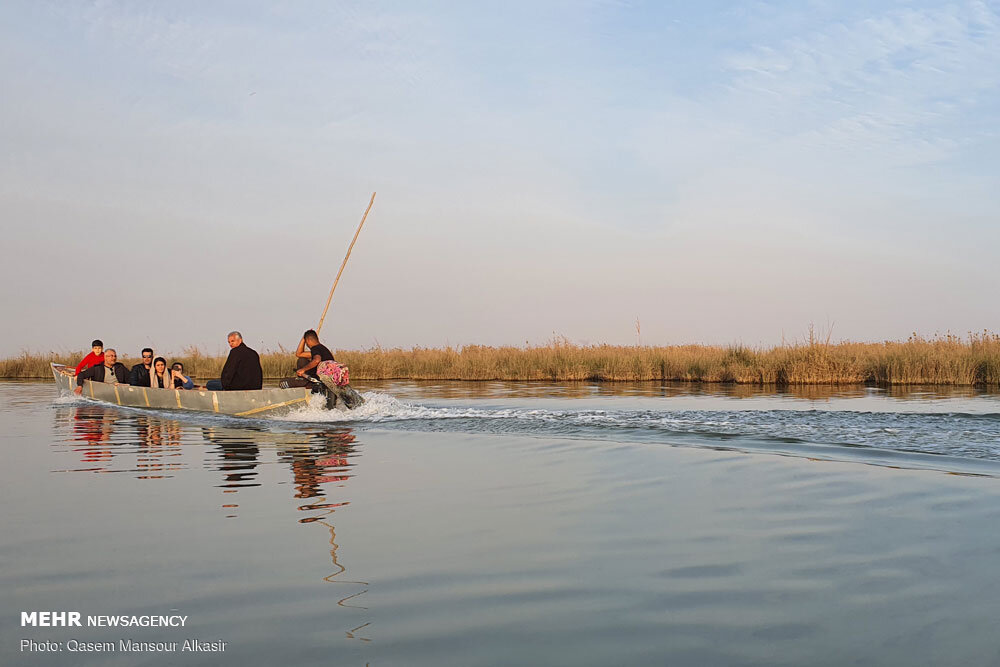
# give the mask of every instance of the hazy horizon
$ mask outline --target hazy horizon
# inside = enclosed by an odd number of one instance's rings
[[[95,337],[129,355],[146,345],[174,354],[193,344],[207,353],[224,352],[226,332],[238,328],[252,346],[294,348],[303,329],[316,325],[338,267],[373,190],[379,194],[339,286],[323,331],[324,341],[336,348],[541,344],[559,335],[579,344],[635,344],[638,318],[642,344],[774,344],[806,338],[810,323],[833,339],[868,341],[1000,329],[992,298],[1000,286],[994,269],[1000,180],[1000,2],[782,2],[671,4],[608,1],[486,4],[432,3],[225,3],[11,2],[0,5],[0,139],[0,208],[6,251],[0,274],[0,353],[84,350]]]

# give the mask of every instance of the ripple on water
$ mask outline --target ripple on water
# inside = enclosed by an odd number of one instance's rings
[[[1000,419],[996,413],[980,414],[961,412],[884,412],[837,410],[630,410],[552,409],[544,407],[479,407],[458,401],[417,403],[402,401],[380,391],[365,392],[366,404],[355,411],[324,411],[318,401],[281,419],[287,423],[347,423],[358,426],[408,430],[516,435],[699,446],[726,446],[738,449],[768,450],[837,457],[837,451],[849,458],[871,458],[874,463],[893,453],[940,456],[1000,462]],[[911,461],[920,466],[950,468],[945,460],[933,462],[917,457]]]
[[[5,490],[19,499],[4,516],[4,567],[0,577],[10,608],[64,608],[69,599],[97,612],[154,612],[181,607],[197,621],[197,632],[229,638],[234,648],[219,664],[328,664],[332,654],[353,664],[496,664],[498,655],[511,664],[985,664],[996,654],[993,621],[1000,587],[992,573],[1000,550],[994,529],[1000,519],[996,480],[899,469],[921,464],[951,468],[963,443],[948,443],[950,455],[900,451],[899,442],[935,443],[934,434],[993,433],[990,420],[902,413],[890,418],[862,411],[740,410],[729,404],[683,411],[622,399],[608,406],[543,399],[482,402],[428,396],[402,400],[370,391],[369,413],[302,413],[280,421],[250,421],[105,408],[75,401],[17,414],[22,432],[40,434],[33,442],[13,441]]]

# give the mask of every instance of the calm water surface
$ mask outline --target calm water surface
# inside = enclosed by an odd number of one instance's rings
[[[776,393],[744,388],[643,385],[596,385],[368,383],[364,408],[330,415],[314,407],[280,420],[259,421],[110,408],[57,395],[51,383],[0,382],[0,432],[3,438],[0,665],[512,665],[828,665],[999,664],[1000,644],[995,628],[1000,606],[1000,396],[968,390],[886,392],[862,388]],[[20,612],[63,609],[89,615],[186,615],[185,628],[20,627]],[[118,643],[126,639],[142,642],[226,641],[224,653],[68,652],[69,641]],[[24,640],[60,643],[62,652],[20,651]]]

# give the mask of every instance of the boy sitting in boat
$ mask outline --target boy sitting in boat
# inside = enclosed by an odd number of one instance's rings
[[[92,351],[83,358],[76,368],[74,375],[78,375],[84,370],[90,367],[102,364],[104,360],[104,355],[103,342],[98,339],[92,340]]]

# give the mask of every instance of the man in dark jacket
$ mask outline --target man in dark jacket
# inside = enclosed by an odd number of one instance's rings
[[[77,395],[82,394],[83,383],[86,379],[93,382],[113,384],[127,384],[129,372],[125,365],[117,362],[117,357],[115,349],[109,348],[104,351],[104,364],[88,367],[77,376],[77,386],[74,391]]]
[[[141,352],[142,362],[134,365],[131,370],[129,376],[129,385],[150,387],[150,370],[153,364],[154,352],[151,348],[144,348]]]
[[[221,380],[210,380],[206,386],[208,390],[258,390],[262,388],[262,370],[258,353],[245,345],[239,331],[233,331],[228,334],[228,342],[231,348],[230,352],[221,374]]]

